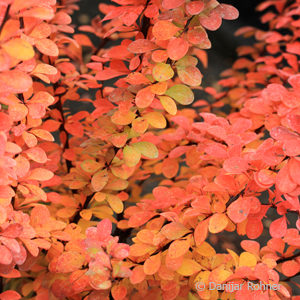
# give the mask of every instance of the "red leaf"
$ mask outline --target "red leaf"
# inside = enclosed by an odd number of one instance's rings
[[[168,9],[168,10],[176,8],[182,5],[185,1],[186,0],[163,0],[162,3],[163,8]]]
[[[1,252],[0,259],[0,263],[5,265],[9,265],[12,261],[13,258],[11,253],[8,249],[8,248],[2,245],[0,245],[0,254]]]
[[[144,39],[139,39],[135,41],[134,41],[130,44],[129,45],[127,49],[131,52],[134,53],[144,53],[155,49],[158,48],[156,44],[148,40]]]
[[[247,199],[241,198],[237,199],[237,200],[230,204],[227,210],[227,213],[229,217],[232,221],[236,223],[240,223],[244,221],[247,217],[250,211],[251,206],[251,202]]]
[[[168,44],[167,51],[169,58],[173,60],[178,60],[185,56],[189,49],[189,43],[185,40],[182,38],[177,38],[170,40]]]
[[[272,222],[270,226],[270,235],[274,238],[279,238],[283,237],[286,233],[287,229],[287,224],[285,216],[280,218]]]
[[[0,294],[0,299],[3,300],[16,300],[21,299],[21,298],[20,294],[12,290],[8,290]]]

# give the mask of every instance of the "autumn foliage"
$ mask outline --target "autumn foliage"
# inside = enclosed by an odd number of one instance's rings
[[[237,50],[239,57],[230,69],[223,72],[218,88],[202,87],[202,70],[207,64],[206,50],[212,46],[206,31],[215,31],[222,25],[222,19],[231,20],[238,18],[238,11],[232,6],[213,0],[113,0],[112,4],[99,3],[99,10],[104,17],[93,19],[91,25],[79,27],[79,33],[75,33],[71,15],[78,7],[77,0],[0,0],[0,250],[1,300],[30,299],[140,300],[253,299],[297,299],[292,288],[298,287],[294,279],[300,272],[299,200],[300,188],[300,20],[299,0],[265,0],[257,8],[264,13],[261,20],[270,28],[266,31],[250,27],[240,28],[236,34],[256,38],[252,46],[242,46]],[[234,291],[208,289],[208,282],[241,284],[242,288]],[[246,282],[279,284],[279,290],[248,289]],[[71,108],[80,104],[88,109],[72,113]],[[196,287],[199,281],[207,285],[203,291]],[[100,41],[97,45],[89,38],[91,34]],[[199,91],[206,96],[199,99]]]

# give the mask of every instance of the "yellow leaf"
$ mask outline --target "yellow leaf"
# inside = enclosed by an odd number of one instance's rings
[[[125,163],[128,167],[132,167],[136,166],[139,162],[141,157],[141,153],[139,150],[132,146],[128,146],[128,145],[124,147],[123,152],[123,156]]]
[[[228,252],[232,257],[234,261],[235,266],[238,266],[239,258],[239,257],[235,252],[230,249],[227,249]]]
[[[153,78],[157,81],[165,81],[170,79],[174,76],[174,72],[170,65],[168,64],[163,63],[159,63],[153,68],[152,72]]]
[[[245,266],[252,267],[256,266],[257,262],[257,260],[254,254],[247,252],[242,252],[239,259],[239,265],[240,267]]]
[[[181,266],[176,272],[183,276],[191,276],[196,273],[200,271],[201,270],[201,266],[195,260],[186,258],[182,260],[184,261],[183,262]]]
[[[108,203],[112,209],[112,210],[118,214],[123,212],[124,206],[122,201],[118,196],[114,195],[108,194],[106,199]]]
[[[167,96],[160,96],[159,98],[161,103],[163,107],[166,111],[167,112],[172,115],[176,115],[177,111],[177,106],[175,102],[171,97]]]
[[[20,38],[16,38],[10,40],[4,44],[2,46],[9,55],[20,60],[28,60],[34,57],[35,53],[33,48],[31,44],[28,42]]]
[[[138,151],[143,155],[146,157],[154,159],[158,157],[158,150],[155,145],[149,142],[143,141],[141,142],[139,142],[132,144],[132,147]]]
[[[162,113],[156,112],[151,112],[143,116],[146,119],[150,125],[156,128],[160,128],[161,129],[166,127],[166,120]]]

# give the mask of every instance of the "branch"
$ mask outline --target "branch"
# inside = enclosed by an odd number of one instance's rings
[[[298,257],[300,257],[300,252],[296,253],[293,255],[289,257],[283,257],[278,260],[277,259],[277,264],[282,263],[286,261],[292,260]]]
[[[235,201],[241,196],[244,195],[246,188],[246,186],[243,190],[236,195],[231,197],[227,203],[226,202],[226,207],[227,209],[230,205],[231,204]]]
[[[0,27],[0,33],[2,32],[4,25],[5,24],[9,17],[9,13],[10,7],[11,5],[9,4],[6,9],[4,17],[2,23]]]
[[[62,119],[62,124],[60,125],[59,132],[64,132],[66,135],[66,141],[64,145],[63,146],[63,151],[68,148],[69,148],[69,134],[65,129],[64,125],[66,122],[65,115],[64,117],[63,107],[61,99],[61,96],[65,94],[62,94],[62,95],[58,95],[58,101],[54,104],[54,108],[55,108],[60,112]],[[72,163],[68,160],[66,159],[67,172],[69,173],[70,170],[72,166]],[[54,93],[57,88],[58,88],[58,84],[56,82],[54,85]]]
[[[83,206],[79,208],[72,220],[69,222],[72,223],[78,224],[78,223],[80,219],[80,212],[83,210],[88,208],[88,206],[94,195],[94,194],[87,196],[86,200],[85,201]]]

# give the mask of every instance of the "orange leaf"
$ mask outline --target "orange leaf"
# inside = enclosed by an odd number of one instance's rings
[[[152,102],[154,98],[154,94],[152,93],[150,88],[146,87],[148,88],[144,88],[140,90],[139,90],[136,96],[135,100],[137,107],[141,108],[145,108],[151,105]]]
[[[159,269],[161,264],[161,253],[159,252],[158,254],[151,256],[145,261],[144,266],[144,273],[147,275],[152,275],[156,273]]]
[[[292,277],[296,275],[300,270],[300,263],[294,260],[284,261],[281,267],[282,271],[283,274],[288,277]]]
[[[108,173],[106,169],[104,170],[102,170],[94,174],[91,181],[91,184],[93,188],[96,192],[100,191],[104,188],[108,181]]]
[[[27,91],[32,85],[32,78],[28,75],[25,73],[18,70],[10,70],[12,71],[8,71],[2,72],[0,74],[0,90],[9,93],[22,93]]]
[[[172,240],[176,240],[180,238],[189,232],[189,230],[180,223],[178,222],[172,222],[162,227],[161,232],[167,239]]]
[[[131,274],[130,277],[130,282],[133,284],[137,284],[143,281],[144,280],[146,275],[145,275],[143,266],[139,265],[137,266],[133,269]]]
[[[171,243],[168,250],[168,256],[173,259],[180,257],[187,253],[190,247],[190,239],[186,239],[188,240],[176,240]]]
[[[125,164],[129,167],[133,167],[137,165],[139,163],[141,156],[141,154],[139,150],[134,148],[134,147],[126,145],[123,150],[123,156]]]
[[[84,257],[78,253],[73,251],[68,251],[63,253],[57,258],[57,260],[55,270],[56,272],[61,273],[67,273],[75,271],[79,269],[81,269],[80,268],[84,262]]]
[[[42,168],[36,168],[32,170],[27,178],[27,179],[36,180],[44,181],[49,180],[54,176],[54,173],[52,171]]]
[[[208,225],[209,219],[202,221],[198,223],[197,227],[195,228],[194,235],[195,242],[197,247],[199,247],[205,240],[207,236],[208,232]]]
[[[209,231],[212,233],[218,233],[222,231],[227,227],[228,223],[228,217],[224,214],[219,213],[215,213],[211,218],[210,216],[209,223]]]
[[[9,115],[5,114],[4,112],[0,112],[0,131],[4,131],[9,130],[12,124],[12,120],[11,120]]]
[[[118,214],[123,212],[124,206],[122,201],[118,196],[114,195],[108,194],[106,199],[109,205],[112,209],[114,212]]]
[[[43,54],[50,56],[58,56],[59,54],[59,50],[57,46],[52,40],[44,38],[44,39],[37,40],[35,45],[39,51]]]
[[[127,293],[127,289],[124,285],[118,284],[119,285],[114,285],[111,290],[111,293],[114,300],[121,300],[125,298]]]
[[[152,29],[152,33],[155,38],[159,40],[168,40],[171,38],[178,32],[179,28],[169,21],[163,20],[158,20],[154,25]]]
[[[168,44],[167,51],[169,58],[173,60],[178,60],[184,57],[187,53],[189,49],[189,44],[185,39],[181,38],[174,38],[176,39],[171,39]]]
[[[47,161],[47,156],[44,150],[39,147],[34,147],[25,151],[25,152],[29,158],[36,162],[41,163],[46,163]]]

